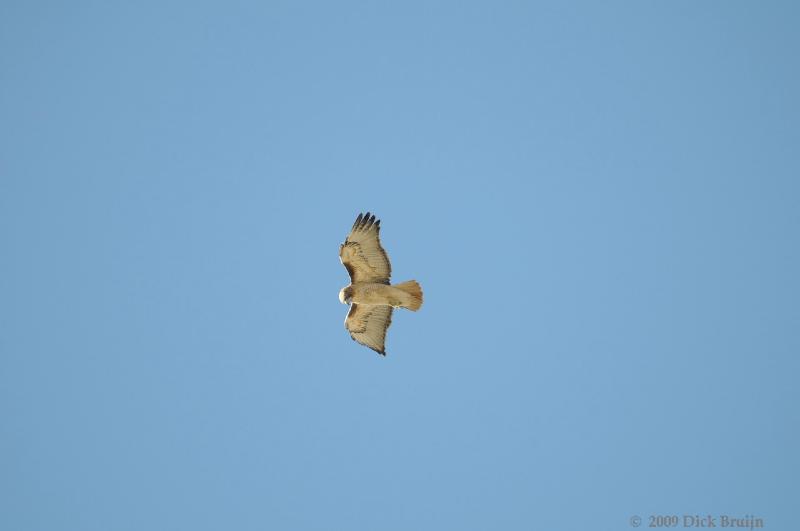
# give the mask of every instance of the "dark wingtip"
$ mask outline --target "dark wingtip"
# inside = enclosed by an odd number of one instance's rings
[[[374,214],[368,211],[365,213],[359,213],[359,214],[351,230],[362,230],[367,231],[374,227],[379,230],[380,219],[379,221]]]
[[[382,350],[380,350],[374,347],[368,345],[364,345],[367,346],[369,348],[382,356],[386,356],[385,346]]]
[[[352,229],[354,229],[360,225],[362,221],[363,217],[363,214],[361,213],[360,212],[354,223]]]

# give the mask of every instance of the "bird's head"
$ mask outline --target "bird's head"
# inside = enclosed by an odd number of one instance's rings
[[[342,304],[351,304],[352,300],[352,295],[353,290],[351,285],[340,290],[339,295],[339,299]]]

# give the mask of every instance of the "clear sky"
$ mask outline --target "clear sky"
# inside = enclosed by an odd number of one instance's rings
[[[1,2],[0,7],[0,530],[601,530],[630,529],[630,517],[660,514],[755,515],[774,531],[797,528],[800,466],[800,333],[800,134],[800,12],[794,2],[218,2]],[[420,313],[396,312],[384,358],[350,340],[337,294],[349,282],[337,251],[358,212],[376,212],[397,281],[417,278],[426,292]]]

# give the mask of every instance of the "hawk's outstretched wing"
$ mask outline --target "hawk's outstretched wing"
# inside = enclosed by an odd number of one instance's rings
[[[373,216],[368,211],[365,215],[359,214],[350,232],[345,241],[340,247],[340,259],[350,275],[352,283],[363,282],[371,282],[388,284],[391,273],[391,267],[388,257],[379,240],[380,221]]]
[[[386,332],[391,323],[392,306],[368,305],[361,305],[352,303],[344,324],[353,340],[374,350],[385,357],[385,342]]]

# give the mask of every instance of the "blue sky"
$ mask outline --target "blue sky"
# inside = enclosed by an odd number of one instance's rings
[[[798,403],[799,300],[798,7],[788,2],[446,3],[174,2],[145,4],[2,2],[0,18],[0,528],[19,530],[259,530],[628,529],[631,516],[702,514],[762,517],[769,529],[790,529],[797,518],[800,430]],[[385,359],[349,340],[336,294],[349,281],[337,251],[358,211],[376,212],[397,280],[418,279],[427,297],[420,313],[396,312]]]

